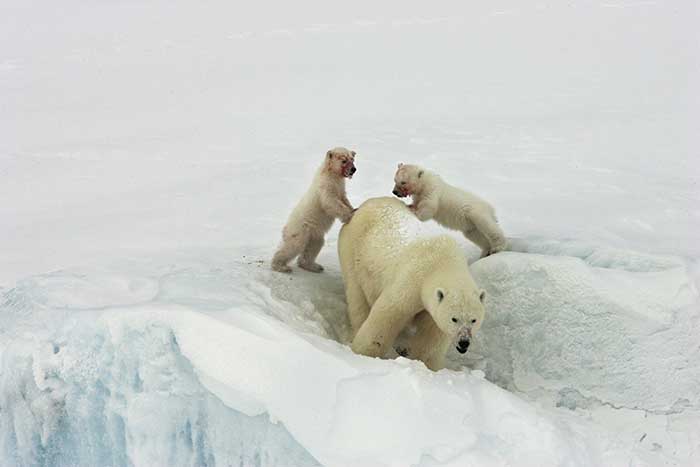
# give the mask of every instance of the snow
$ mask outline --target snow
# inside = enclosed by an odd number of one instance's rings
[[[72,331],[46,336],[28,335],[15,339],[3,349],[3,368],[0,380],[2,415],[0,422],[0,450],[4,465],[206,465],[234,463],[241,465],[318,465],[280,425],[271,425],[267,416],[250,417],[227,406],[203,386],[194,368],[180,351],[171,326],[161,324],[136,308],[114,320],[79,316],[73,318],[83,320],[83,325],[67,325]],[[138,318],[135,325],[129,326],[129,317]]]
[[[697,46],[698,7],[694,2],[492,2],[479,5],[357,2],[335,5],[315,1],[249,6],[217,1],[202,5],[185,2],[53,3],[9,0],[0,5],[0,465],[384,465],[696,465],[700,463],[700,280],[698,150],[700,50]],[[374,360],[352,354],[336,250],[337,226],[330,232],[319,260],[327,269],[319,276],[295,269],[291,276],[271,272],[268,264],[289,211],[303,193],[326,150],[339,144],[357,151],[357,173],[347,186],[354,205],[370,197],[390,195],[397,162],[418,163],[493,203],[512,249],[479,261],[477,248],[460,238],[476,282],[487,291],[487,318],[469,351],[449,354],[449,369],[434,373],[408,359]],[[430,222],[420,231],[443,233]]]
[[[641,407],[651,411],[671,411],[677,406],[699,406],[700,366],[691,363],[700,357],[697,338],[700,332],[696,304],[697,292],[682,262],[663,270],[626,270],[624,264],[591,267],[577,257],[538,255],[507,252],[474,264],[472,269],[477,282],[486,286],[491,314],[475,344],[483,344],[476,354],[483,353],[488,379],[527,393],[542,388],[562,395],[573,390],[582,401],[593,398],[614,406]],[[537,349],[532,349],[532,342],[538,342]]]
[[[421,462],[455,466],[476,463],[509,464],[527,459],[531,463],[564,464],[572,458],[583,465],[601,463],[608,443],[599,441],[584,423],[581,428],[544,409],[539,409],[485,380],[482,373],[446,372],[435,374],[419,363],[404,359],[384,361],[358,357],[330,337],[320,326],[310,333],[323,318],[296,311],[296,322],[275,317],[277,304],[289,311],[304,309],[304,301],[289,304],[270,296],[285,278],[255,265],[230,263],[207,273],[214,279],[190,307],[179,303],[181,297],[165,295],[146,304],[108,307],[97,310],[74,309],[53,317],[54,303],[22,296],[27,308],[38,310],[30,321],[32,333],[20,332],[4,350],[0,383],[8,416],[3,417],[3,457],[22,463],[117,463],[185,465],[248,463],[260,450],[266,457],[264,465],[360,465],[409,465]],[[295,285],[309,295],[320,294],[312,276]],[[110,294],[110,288],[120,289],[119,281],[105,281],[103,290],[94,291],[96,298]],[[170,274],[157,281],[166,288],[171,276],[191,277],[192,269]],[[64,270],[64,284],[82,283],[80,276]],[[83,436],[82,427],[94,427],[94,436]],[[246,293],[247,281],[258,285]],[[339,314],[343,307],[339,300],[335,311]],[[571,430],[582,431],[571,440]],[[51,294],[34,293],[42,299]],[[339,281],[338,270],[330,272]],[[219,430],[233,433],[227,438]]]

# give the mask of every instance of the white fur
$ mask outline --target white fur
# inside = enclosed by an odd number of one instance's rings
[[[447,228],[460,231],[470,240],[480,247],[482,251],[482,257],[504,250],[508,246],[503,232],[498,224],[494,208],[486,201],[473,194],[453,186],[447,183],[434,173],[415,165],[399,164],[395,177],[394,192],[402,196],[411,195],[413,202],[410,207],[421,221],[432,219]]]
[[[341,268],[345,285],[349,316],[354,334],[352,351],[368,356],[383,357],[391,349],[398,334],[411,322],[419,328],[408,344],[408,356],[421,360],[431,369],[438,370],[444,367],[444,358],[450,344],[457,339],[465,339],[479,328],[484,317],[483,292],[479,291],[467,268],[467,262],[456,241],[449,236],[425,237],[420,235],[420,223],[405,204],[396,199],[386,197],[367,200],[355,213],[352,220],[341,229],[338,244]]]
[[[282,242],[272,260],[272,269],[282,272],[292,272],[287,263],[298,256],[298,266],[312,272],[321,272],[324,268],[315,261],[324,243],[324,237],[337,217],[345,224],[352,218],[354,210],[346,195],[345,178],[351,178],[352,174],[348,168],[354,168],[355,152],[340,147],[329,150],[326,154],[323,163],[317,172],[310,187],[292,212],[283,230]]]

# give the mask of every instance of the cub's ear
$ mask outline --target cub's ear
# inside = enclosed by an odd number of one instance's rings
[[[399,163],[398,166],[399,170],[404,164],[403,163]]]
[[[436,291],[436,295],[438,300],[438,303],[442,302],[442,301],[444,298],[444,294],[443,290],[438,288]]]
[[[331,159],[333,155],[333,151],[332,150],[328,150],[326,154],[327,158]]]
[[[421,171],[419,171],[418,176],[419,179],[423,174],[424,173],[421,169]]]
[[[353,157],[357,154],[356,153],[355,151],[350,151],[350,152]]]
[[[486,296],[486,294],[485,290],[482,289],[480,292],[479,297],[480,302],[483,303]]]

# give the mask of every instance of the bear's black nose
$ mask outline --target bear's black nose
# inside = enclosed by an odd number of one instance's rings
[[[351,174],[354,174],[356,172],[356,168],[354,166],[351,170]]]
[[[399,194],[397,190],[393,190],[392,193],[397,196],[399,196]]]
[[[466,353],[470,344],[470,343],[469,339],[462,339],[458,341],[456,348],[458,352],[462,354]]]

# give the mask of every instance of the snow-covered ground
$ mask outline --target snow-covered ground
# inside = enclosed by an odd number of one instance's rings
[[[700,155],[700,14],[695,1],[515,2],[303,2],[245,4],[240,2],[59,2],[8,0],[0,3],[0,465],[326,465],[330,466],[483,465],[700,465]],[[348,186],[352,203],[390,193],[396,162],[420,162],[494,203],[512,250],[479,261],[477,248],[463,241],[475,280],[488,291],[487,319],[468,354],[449,354],[449,369],[434,374],[410,359],[372,360],[350,352],[343,288],[336,252],[337,226],[331,231],[319,260],[327,269],[319,276],[296,269],[290,276],[271,272],[268,264],[286,218],[327,149],[340,144],[356,150],[358,172]]]

